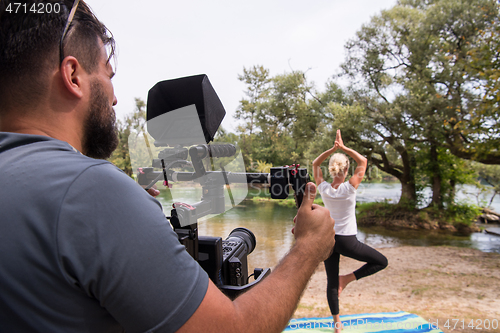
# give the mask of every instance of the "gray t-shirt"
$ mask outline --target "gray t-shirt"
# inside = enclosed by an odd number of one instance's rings
[[[47,137],[0,132],[0,332],[174,332],[185,323],[196,310],[204,297],[208,286],[208,276],[185,250],[163,214],[160,204],[130,178],[109,162],[89,158],[82,155],[65,142]]]

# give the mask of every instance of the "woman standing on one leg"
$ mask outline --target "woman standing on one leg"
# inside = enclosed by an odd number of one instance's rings
[[[374,249],[358,241],[356,237],[357,231],[357,226],[355,213],[356,199],[356,191],[364,176],[367,165],[367,159],[354,150],[344,146],[340,131],[338,129],[334,146],[317,157],[313,163],[313,172],[317,188],[322,197],[324,203],[335,221],[335,245],[332,255],[324,262],[327,275],[327,297],[331,313],[334,317],[336,332],[340,332],[341,328],[338,297],[344,288],[351,282],[373,274],[385,268],[388,263],[386,257]],[[349,159],[343,153],[337,153],[332,156],[329,163],[329,172],[333,179],[332,183],[325,182],[320,166],[324,160],[338,149],[342,150],[348,155],[353,158],[357,165],[354,175],[346,183],[345,181],[349,168]],[[342,255],[367,263],[357,270],[347,275],[339,276],[339,260]]]

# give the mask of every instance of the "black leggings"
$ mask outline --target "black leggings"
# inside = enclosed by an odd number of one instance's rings
[[[386,257],[366,244],[359,242],[355,235],[349,236],[336,235],[334,249],[332,255],[324,262],[327,275],[327,298],[331,313],[335,315],[339,314],[338,285],[339,287],[339,262],[340,254],[367,263],[354,272],[356,280],[373,274],[387,267],[388,262]]]

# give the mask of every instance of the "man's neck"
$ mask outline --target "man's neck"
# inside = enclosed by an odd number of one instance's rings
[[[82,151],[82,145],[80,137],[76,131],[69,131],[66,129],[72,128],[62,121],[58,121],[49,117],[42,119],[37,119],[33,117],[16,117],[2,116],[0,119],[0,132],[7,132],[25,134],[38,135],[50,137],[66,142],[79,151]]]

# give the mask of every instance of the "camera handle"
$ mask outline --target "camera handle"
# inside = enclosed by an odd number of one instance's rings
[[[218,287],[226,296],[233,300],[241,294],[247,291],[257,284],[263,279],[271,273],[271,269],[267,268],[263,269],[257,268],[254,271],[255,280],[242,286],[222,285]]]

